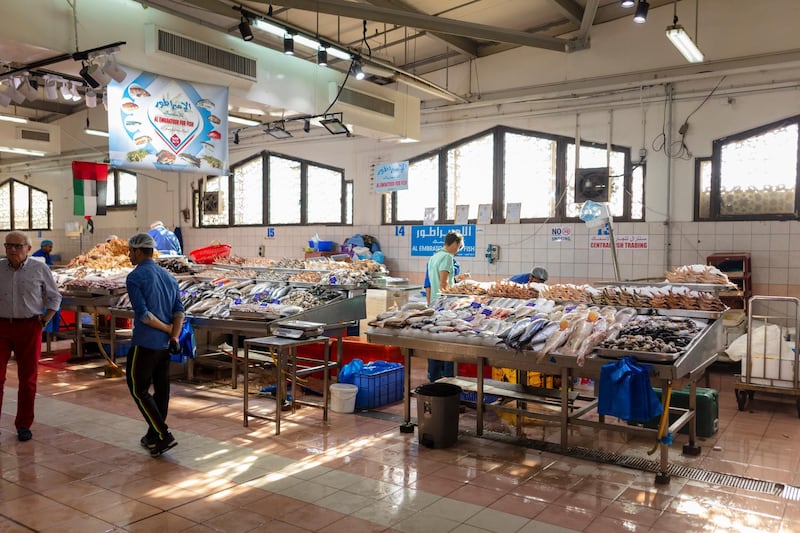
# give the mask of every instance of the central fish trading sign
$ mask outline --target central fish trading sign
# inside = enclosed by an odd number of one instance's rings
[[[411,231],[411,256],[431,256],[444,246],[445,237],[449,231],[458,231],[462,234],[464,247],[457,255],[465,257],[475,257],[476,249],[475,239],[476,229],[476,225],[430,225],[426,226],[412,226]]]
[[[124,67],[127,76],[124,83],[111,82],[108,91],[109,150],[111,163],[115,168],[199,173],[205,175],[225,175],[228,167],[227,119],[228,87],[189,82]]]

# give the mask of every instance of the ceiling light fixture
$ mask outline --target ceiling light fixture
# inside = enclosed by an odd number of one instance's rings
[[[311,125],[310,119],[309,118],[305,118],[307,119],[304,119],[303,131],[306,133],[309,133]]]
[[[635,23],[641,24],[646,22],[649,9],[649,3],[645,0],[639,0],[633,19]]]
[[[351,135],[351,133],[347,127],[342,121],[341,114],[326,115],[320,122],[321,125],[327,129],[330,133],[335,135],[342,134]]]
[[[242,17],[240,24],[238,26],[239,31],[243,40],[247,42],[253,40],[254,37],[251,29],[250,24],[246,18]]]
[[[678,23],[677,8],[677,0],[675,1],[674,8],[673,25],[666,27],[666,36],[684,57],[689,63],[698,63],[704,61],[704,55],[695,44],[683,27]]]
[[[621,0],[620,4],[622,8],[631,8],[635,6],[635,0]]]
[[[256,126],[261,124],[262,122],[233,115],[228,115],[228,122],[231,123],[239,124],[247,126]]]
[[[351,66],[352,71],[356,80],[363,80],[366,76],[364,72],[361,67],[360,61],[354,59]]]
[[[286,33],[283,38],[283,48],[284,54],[289,55],[294,55],[294,37],[291,33]]]
[[[317,64],[320,66],[327,66],[328,62],[328,57],[327,50],[324,48],[320,48],[317,53]]]
[[[84,62],[82,67],[79,72],[80,76],[85,80],[90,87],[95,88],[107,85],[111,80],[111,76],[105,72],[103,70],[100,66],[94,63],[86,63]]]
[[[25,101],[25,97],[17,88],[20,82],[18,78],[8,78],[9,86],[9,90],[7,94],[14,103],[19,104],[23,103]]]
[[[117,65],[116,59],[114,54],[111,54],[102,69],[104,73],[111,77],[114,80],[119,83],[125,80],[127,76],[126,72]]]
[[[233,143],[237,146],[240,142],[239,130],[235,130],[234,132]]]
[[[45,98],[48,100],[57,100],[58,96],[58,92],[57,81],[55,78],[49,76],[45,76],[44,81],[44,86]]]
[[[28,119],[23,117],[12,116],[4,115],[0,115],[0,121],[4,121],[9,122],[25,124],[28,123]]]
[[[109,137],[109,133],[105,131],[91,128],[90,123],[89,117],[87,115],[86,122],[86,126],[84,130],[84,133],[95,136],[105,137]],[[88,101],[88,96],[87,99]]]
[[[19,86],[18,91],[29,101],[34,101],[38,99],[38,93],[37,89],[33,87],[31,83],[30,76],[26,74]]]
[[[85,94],[85,101],[87,108],[95,108],[97,105],[97,96],[94,89],[88,88]]]
[[[285,129],[285,122],[280,122],[278,123],[272,123],[264,132],[278,139],[286,139],[292,137],[291,133]]]
[[[0,91],[0,106],[5,107],[9,105],[11,101],[11,99],[9,95],[5,92],[4,91]],[[2,87],[2,84],[0,84],[0,87]]]
[[[281,38],[283,38],[287,32],[283,27],[277,25],[267,21],[259,18],[255,18],[252,23],[256,28]]]
[[[9,147],[4,146],[0,146],[0,152],[34,156],[39,157],[45,157],[45,151]]]

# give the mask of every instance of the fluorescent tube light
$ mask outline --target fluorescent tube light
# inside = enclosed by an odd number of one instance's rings
[[[315,50],[319,50],[320,46],[319,42],[313,39],[301,34],[295,34],[294,39],[295,43],[299,44],[308,48]]]
[[[228,122],[231,123],[243,125],[248,126],[256,126],[262,123],[259,121],[249,119],[232,115],[228,115]]]
[[[328,55],[339,59],[349,61],[352,57],[350,53],[331,46],[327,46],[326,49]]]
[[[704,61],[704,55],[695,44],[682,26],[678,24],[673,25],[666,28],[666,35],[672,43],[685,58],[689,63],[698,63]]]
[[[4,152],[9,153],[41,157],[45,156],[45,152],[37,150],[33,150],[21,148],[14,148],[10,147],[0,146],[0,152]]]
[[[252,25],[261,30],[274,35],[283,38],[287,32],[284,28],[266,21],[262,19],[253,19]]]
[[[84,133],[95,136],[105,137],[109,137],[109,133],[105,131],[95,129],[91,128],[84,128]]]
[[[24,124],[28,123],[28,119],[27,118],[12,116],[4,115],[0,115],[0,121],[2,121],[18,123]]]

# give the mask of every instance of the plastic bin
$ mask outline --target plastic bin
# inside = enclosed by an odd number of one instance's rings
[[[355,377],[355,384],[358,388],[355,406],[360,409],[367,409],[374,408],[402,400],[404,392],[404,368],[402,364],[382,361],[366,364]]]
[[[335,383],[330,386],[330,406],[331,410],[341,413],[353,413],[355,408],[356,396],[359,389],[354,385],[339,383]]]
[[[419,386],[415,391],[417,404],[418,436],[419,443],[429,448],[446,448],[455,444],[458,437],[460,401],[462,390],[459,386],[447,383],[430,383]]]

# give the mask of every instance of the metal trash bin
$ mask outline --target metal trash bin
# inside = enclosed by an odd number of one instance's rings
[[[430,383],[419,386],[415,390],[417,402],[418,438],[419,443],[429,448],[446,448],[456,443],[458,437],[461,387],[447,383]]]

